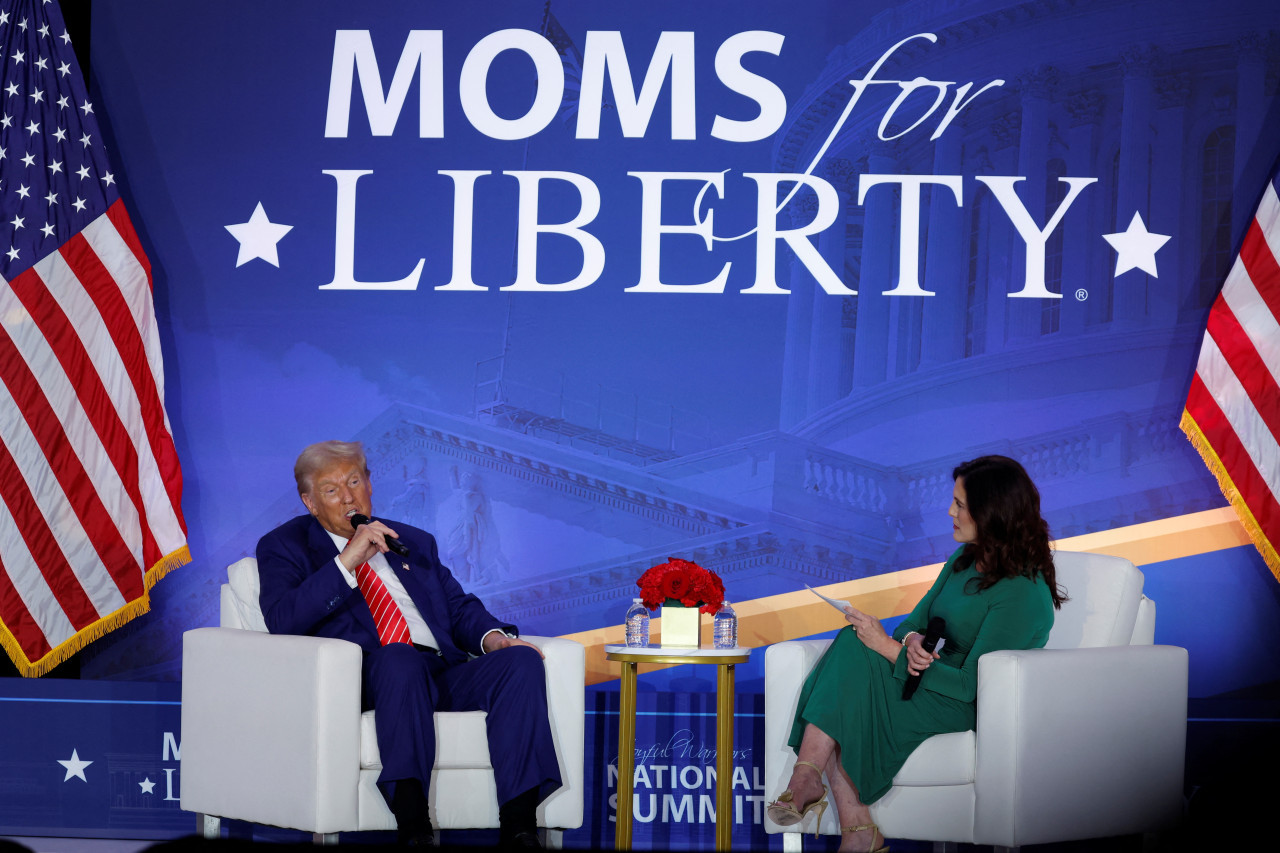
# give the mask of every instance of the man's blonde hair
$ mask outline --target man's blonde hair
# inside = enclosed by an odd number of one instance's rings
[[[361,442],[347,442],[335,440],[330,440],[313,444],[305,448],[298,457],[294,469],[295,479],[299,495],[308,493],[312,486],[312,480],[316,473],[336,463],[343,462],[353,462],[359,465],[367,476],[369,472],[366,458]]]

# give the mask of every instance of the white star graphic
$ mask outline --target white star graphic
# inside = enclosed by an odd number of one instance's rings
[[[249,220],[243,223],[224,226],[240,244],[236,265],[238,267],[256,258],[260,258],[274,266],[279,267],[277,244],[294,226],[270,222],[260,201]]]
[[[1155,254],[1171,237],[1154,233],[1148,231],[1139,213],[1135,212],[1134,216],[1125,232],[1101,235],[1116,251],[1118,255],[1114,278],[1132,269],[1138,269],[1154,277],[1158,277]]]
[[[151,794],[156,783],[146,777],[142,782],[138,783],[142,793]]]
[[[66,768],[66,774],[64,778],[64,782],[68,781],[74,777],[78,777],[83,781],[88,781],[84,774],[84,769],[95,762],[92,761],[86,761],[79,759],[77,750],[73,749],[72,757],[68,760],[58,760],[58,763],[62,765]]]

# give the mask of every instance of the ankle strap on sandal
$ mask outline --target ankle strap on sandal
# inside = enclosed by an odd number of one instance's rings
[[[822,768],[811,762],[799,760],[795,762],[795,767],[803,766],[808,767],[813,769],[821,776],[823,772]]]

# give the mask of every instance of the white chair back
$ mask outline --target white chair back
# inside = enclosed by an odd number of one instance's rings
[[[1118,557],[1080,552],[1060,551],[1053,554],[1058,583],[1069,599],[1055,615],[1055,619],[1046,648],[1055,649],[1090,648],[1128,645],[1134,637],[1143,587],[1143,575],[1130,561]]]
[[[220,627],[235,628],[268,633],[261,610],[259,595],[260,591],[258,569],[256,559],[252,557],[245,557],[228,567],[229,583],[222,585],[220,603]]]

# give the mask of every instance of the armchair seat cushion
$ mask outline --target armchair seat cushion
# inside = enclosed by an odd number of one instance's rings
[[[459,711],[435,714],[435,721],[437,745],[435,766],[437,770],[469,769],[492,770],[488,747],[486,723],[487,713],[483,711]],[[362,712],[360,724],[360,765],[362,770],[381,770],[382,766],[376,736],[374,711]]]
[[[912,787],[923,787],[973,784],[975,777],[975,760],[976,740],[975,731],[969,731],[936,735],[924,742],[912,753],[894,778],[893,786]]]

